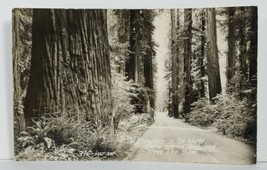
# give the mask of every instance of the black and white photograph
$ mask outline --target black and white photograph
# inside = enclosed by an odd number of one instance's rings
[[[237,165],[250,165],[256,163],[257,129],[257,91],[258,21],[258,9],[254,6],[244,6],[240,7],[192,8],[160,9],[105,9],[13,8],[12,13],[13,94],[14,140],[14,156],[17,161],[125,161],[193,163]]]

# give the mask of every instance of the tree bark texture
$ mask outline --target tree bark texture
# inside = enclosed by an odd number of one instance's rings
[[[145,87],[147,87],[151,89],[155,88],[153,86],[153,56],[152,49],[148,48],[150,49],[147,49],[146,54],[144,57],[144,72],[145,84],[144,82]],[[152,32],[149,36],[149,44],[153,43],[152,42]]]
[[[184,78],[185,88],[185,93],[184,110],[184,114],[185,114],[189,113],[191,109],[192,97],[192,84],[191,69],[192,51],[191,47],[192,41],[192,9],[185,9],[184,12],[184,30],[185,28],[184,37],[184,70],[185,74]]]
[[[254,87],[257,87],[257,57],[258,51],[257,53],[258,43],[258,12],[257,7],[254,7],[250,9],[250,32],[249,36],[250,46],[248,50],[249,60],[249,79],[251,83]]]
[[[203,34],[202,33],[201,40],[201,45],[200,58],[199,62],[200,60],[200,75],[202,79],[201,78],[200,91],[200,96],[201,98],[205,97],[205,82],[203,78],[205,77],[205,63],[204,65],[205,52],[206,38],[204,32],[205,34],[206,27],[205,12],[203,11],[201,15],[201,30]]]
[[[25,122],[24,115],[23,111],[21,107],[22,103],[21,98],[21,86],[20,84],[21,80],[20,73],[21,75],[20,62],[20,57],[21,59],[20,52],[20,44],[21,46],[20,39],[19,20],[20,18],[18,9],[14,9],[12,12],[13,30],[12,38],[13,40],[13,45],[12,49],[13,53],[13,92],[14,96],[13,97],[13,105],[14,111],[13,109],[14,116],[14,120],[15,128],[15,136],[18,136],[20,132],[25,131]]]
[[[172,115],[176,118],[178,118],[179,114],[179,110],[178,91],[178,71],[177,54],[177,48],[176,41],[177,43],[176,30],[175,14],[175,10],[173,9],[171,9],[171,38],[172,42],[171,47],[171,61],[172,79],[172,86],[171,91],[172,91],[171,95],[172,97]]]
[[[246,80],[247,76],[247,58],[246,53],[247,55],[246,36],[246,22],[244,18],[243,17],[240,21],[239,26],[239,44],[240,52],[239,57],[240,71],[242,75],[242,81],[240,82],[244,82]],[[244,7],[240,7],[240,12],[242,14],[240,15],[245,14],[245,9]],[[241,85],[242,87],[242,84]]]
[[[227,8],[228,16],[228,34],[227,38],[228,44],[227,63],[227,75],[226,73],[227,81],[227,91],[230,92],[230,90],[229,88],[234,86],[231,82],[231,80],[234,76],[235,75],[236,63],[236,38],[235,31],[236,29],[234,21],[235,12],[235,8],[229,8],[228,10]]]
[[[31,69],[28,89],[25,100],[25,112],[26,118],[38,117],[47,114],[56,113],[60,114],[65,113],[75,115],[79,118],[90,121],[96,125],[108,123],[112,113],[111,86],[110,59],[109,58],[106,18],[106,10],[77,10],[71,9],[67,10],[53,9],[34,9],[33,12],[32,52]]]
[[[146,92],[148,92],[149,100],[149,107],[150,107],[155,109],[155,102],[154,91],[153,72],[153,56],[152,49],[148,48],[150,49],[147,49],[146,54],[144,57],[143,63],[144,67],[144,77],[145,83],[144,81],[144,86],[150,89],[150,90]],[[152,32],[149,36],[149,44],[151,44],[152,40]],[[147,108],[149,109],[151,108]]]
[[[129,58],[126,62],[125,68],[126,72],[126,76],[128,77],[128,80],[133,80],[136,82],[140,81],[139,80],[139,74],[140,56],[140,52],[139,54],[140,49],[139,30],[139,26],[138,21],[140,17],[140,10],[130,10],[130,34],[129,43],[130,41],[129,48]]]
[[[217,40],[216,27],[216,12],[214,8],[209,8],[211,9],[206,9],[207,31],[207,64],[209,92],[209,95],[211,102],[215,96],[216,98],[216,95],[221,93],[222,89],[221,85],[220,72],[218,54]]]

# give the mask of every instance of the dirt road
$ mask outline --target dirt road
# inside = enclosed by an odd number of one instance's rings
[[[180,120],[169,118],[166,113],[160,112],[156,112],[156,115],[154,124],[150,126],[146,133],[139,139],[137,141],[134,147],[134,152],[131,159],[134,161],[159,161],[163,162],[167,161],[178,162],[186,162],[225,164],[252,164],[255,160],[254,155],[256,150],[250,146],[243,143],[220,135],[215,133],[210,130],[204,130],[197,127],[192,126]]]

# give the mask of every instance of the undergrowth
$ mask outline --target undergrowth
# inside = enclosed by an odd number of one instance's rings
[[[193,109],[186,117],[186,121],[194,125],[202,127],[215,127],[215,130],[220,133],[227,136],[239,139],[248,143],[255,143],[256,139],[256,104],[252,104],[245,99],[241,100],[235,96],[226,94],[227,95],[218,95],[215,99],[213,104],[208,101],[209,100],[203,98],[192,104]]]
[[[108,126],[104,128],[95,129],[91,128],[89,124],[85,122],[79,121],[63,116],[56,118],[43,117],[33,121],[32,126],[27,127],[26,132],[21,132],[15,146],[16,158],[18,160],[53,160],[51,161],[60,160],[114,160],[112,159],[120,160],[127,156],[128,151],[134,144],[137,138],[141,136],[146,128],[151,122],[149,114],[139,114],[137,115],[132,115],[128,120],[122,121],[119,127],[118,133],[114,134],[111,127]]]

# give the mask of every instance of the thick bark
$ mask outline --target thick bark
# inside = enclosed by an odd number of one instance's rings
[[[152,54],[149,49],[147,53],[147,54],[144,58],[144,77],[145,81],[144,86],[149,88],[151,90],[147,91],[149,94],[149,107],[153,108],[154,110],[155,108],[155,101],[153,93],[154,93],[153,88],[154,88],[153,85],[153,58]],[[149,109],[151,108],[146,108]]]
[[[199,59],[200,63],[200,75],[202,79],[201,78],[200,91],[200,96],[201,98],[205,97],[205,82],[203,78],[205,77],[205,68],[204,63],[205,53],[205,49],[206,39],[204,33],[206,29],[205,28],[206,26],[205,21],[206,23],[205,18],[205,14],[203,11],[201,18],[201,30],[203,34],[202,33],[201,40],[201,45],[200,60]]]
[[[145,56],[144,57],[144,72],[145,84],[144,82],[145,87],[147,87],[151,89],[153,89],[153,58],[152,49],[149,48],[147,51]],[[149,36],[149,44],[151,44],[152,38],[152,32]]]
[[[133,80],[136,82],[140,81],[139,80],[139,69],[140,57],[139,50],[140,52],[139,28],[138,21],[140,17],[140,10],[130,10],[130,26],[129,51],[129,58],[126,62],[125,68],[126,74],[126,75],[128,78],[128,80]]]
[[[192,37],[192,9],[185,9],[184,14],[184,27],[185,31],[184,36],[184,67],[185,75],[184,79],[185,87],[185,93],[184,110],[184,114],[185,114],[189,113],[191,109],[192,97],[192,85],[191,68],[192,50],[191,51]]]
[[[171,100],[172,100],[171,97],[171,91],[172,93],[171,88],[171,84],[169,81],[168,86],[168,90],[169,88],[168,95],[168,104],[167,102],[168,107],[167,105],[168,111],[168,115],[169,117],[173,117],[172,107]]]
[[[258,43],[258,12],[257,7],[253,7],[248,11],[250,12],[249,30],[250,31],[249,35],[249,39],[250,45],[248,49],[249,70],[248,81],[249,79],[249,84],[252,89],[254,89],[250,97],[251,97],[252,103],[256,103],[257,101],[257,67],[257,59],[258,51],[257,53]],[[256,114],[257,112],[257,108],[256,106],[254,113]]]
[[[177,40],[176,33],[175,13],[175,10],[173,9],[171,9],[171,38],[172,42],[171,47],[171,61],[172,79],[172,86],[171,90],[172,90],[171,94],[172,98],[172,115],[176,118],[178,118],[179,114],[179,110],[178,93],[178,71],[177,54],[177,48],[176,44]]]
[[[209,92],[209,95],[211,102],[215,96],[216,98],[216,95],[221,93],[222,89],[221,85],[220,72],[218,54],[217,40],[216,27],[216,12],[214,8],[209,8],[211,9],[206,9],[207,31],[207,64]]]
[[[248,50],[249,60],[249,80],[253,87],[257,87],[257,52],[258,44],[257,46],[258,40],[258,14],[257,7],[251,7],[250,10],[250,34],[249,36],[250,46]]]
[[[101,124],[104,125],[108,122],[112,113],[112,103],[110,90],[111,86],[110,60],[109,59],[107,30],[105,16],[107,11],[103,10],[61,10],[33,9],[33,16],[32,47],[32,54],[30,78],[27,94],[25,100],[25,114],[27,118],[37,117],[45,114],[58,113],[68,113],[69,117],[72,113],[80,119],[85,119],[97,125]]]
[[[155,109],[154,80],[153,81],[154,73],[153,65],[154,63],[153,56],[155,55],[155,51],[154,50],[155,44],[152,37],[155,27],[153,23],[154,19],[154,11],[152,10],[142,10],[142,12],[140,15],[140,26],[141,24],[140,32],[141,34],[140,39],[143,43],[141,46],[141,53],[143,53],[143,61],[139,64],[143,65],[144,86],[150,88],[147,91],[149,98],[149,104],[151,105],[147,106]]]
[[[235,27],[234,19],[235,13],[235,8],[229,8],[228,11],[228,35],[227,39],[228,43],[227,63],[227,75],[226,73],[227,81],[227,91],[231,93],[230,88],[233,87],[231,80],[234,76],[235,75],[236,59],[236,48]]]
[[[153,56],[151,49],[148,49],[145,56],[144,57],[144,62],[143,60],[144,68],[144,80],[145,78],[144,86],[149,88],[151,90],[147,91],[149,96],[149,108],[146,109],[148,109],[152,108],[155,109],[155,103],[154,94],[153,75]],[[152,32],[151,35],[149,35],[150,40],[148,41],[152,41]]]
[[[23,131],[25,131],[25,122],[23,110],[21,108],[21,86],[20,82],[21,77],[20,76],[21,72],[20,67],[20,57],[21,59],[20,52],[20,40],[19,21],[20,17],[19,15],[19,11],[18,9],[14,9],[12,14],[13,26],[13,32],[12,37],[13,41],[13,45],[12,49],[13,53],[13,91],[14,89],[13,94],[14,94],[13,99],[14,116],[15,132],[15,136],[18,136],[19,133]]]
[[[241,19],[239,25],[239,44],[240,52],[239,57],[240,71],[242,75],[242,81],[240,82],[244,82],[246,80],[247,76],[247,59],[246,52],[247,54],[246,45],[246,38],[245,34],[246,28],[245,20],[243,19]],[[240,13],[243,14],[245,13],[244,7],[240,7]],[[241,85],[242,87],[242,84]]]

